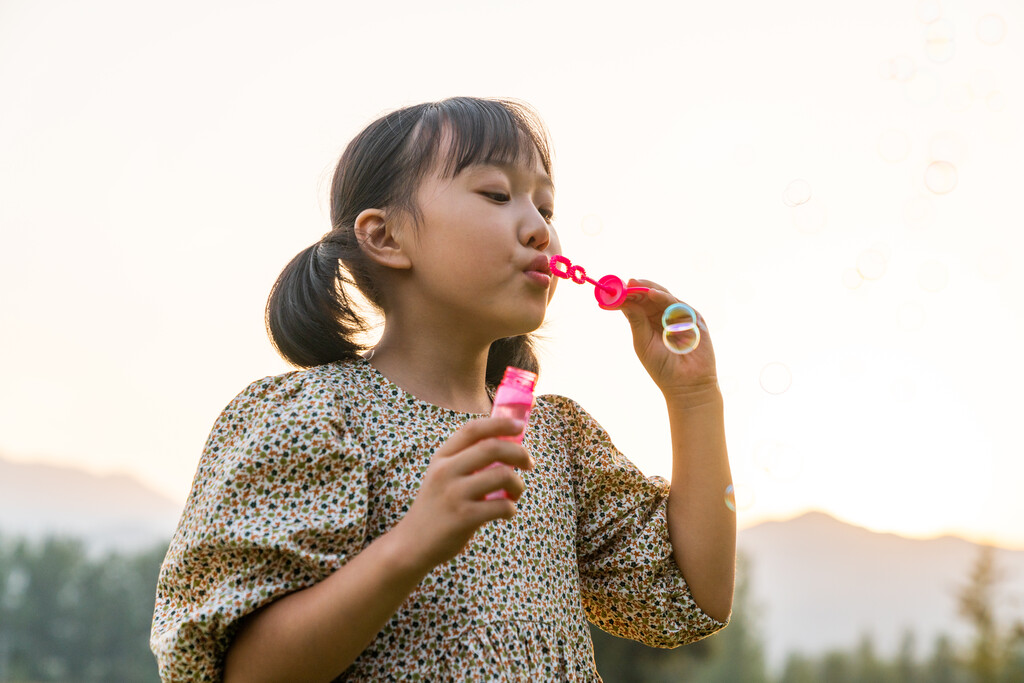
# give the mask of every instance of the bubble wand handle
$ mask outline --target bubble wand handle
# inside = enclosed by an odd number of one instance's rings
[[[613,310],[621,306],[631,294],[644,294],[651,289],[647,287],[626,287],[621,279],[614,275],[606,275],[596,281],[587,276],[585,269],[581,266],[572,264],[567,257],[560,255],[551,256],[549,265],[552,276],[571,280],[578,284],[589,283],[595,286],[595,297],[600,307],[607,310]],[[663,333],[662,337],[664,345],[672,352],[680,355],[689,353],[698,347],[700,336],[696,312],[687,304],[679,302],[667,306],[662,317]]]

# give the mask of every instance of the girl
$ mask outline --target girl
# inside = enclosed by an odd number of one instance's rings
[[[507,365],[537,371],[529,333],[540,327],[556,283],[546,264],[560,249],[552,224],[554,196],[547,130],[530,107],[520,102],[459,97],[400,109],[372,123],[348,145],[335,171],[331,199],[332,230],[289,262],[274,287],[267,305],[268,333],[279,352],[300,370],[256,381],[230,402],[214,425],[159,578],[150,644],[166,681],[554,680],[598,681],[587,620],[613,634],[668,648],[705,637],[724,626],[731,612],[735,556],[735,519],[722,500],[731,480],[712,342],[702,318],[700,347],[686,356],[673,355],[661,344],[661,312],[676,299],[654,282],[630,281],[652,289],[645,297],[622,305],[639,359],[665,396],[672,431],[674,480],[645,476],[614,447],[605,431],[574,401],[557,395],[538,396],[522,445],[497,437],[518,435],[525,426],[508,418],[489,418],[493,393]],[[371,349],[356,343],[365,326],[352,297],[354,287],[385,317],[382,337]],[[508,492],[508,499],[484,499],[499,488]]]

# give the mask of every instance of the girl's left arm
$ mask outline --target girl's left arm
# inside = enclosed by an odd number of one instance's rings
[[[679,301],[658,284],[644,280],[631,280],[627,285],[650,287],[648,294],[623,304],[622,311],[631,325],[635,352],[665,397],[672,438],[673,466],[668,508],[668,529],[675,559],[696,602],[706,614],[721,622],[727,621],[731,613],[735,580],[736,536],[736,514],[725,505],[726,489],[732,482],[725,437],[723,399],[718,386],[714,353],[706,323],[697,312],[701,338],[698,347],[687,355],[671,353],[663,344],[661,318],[664,308]]]

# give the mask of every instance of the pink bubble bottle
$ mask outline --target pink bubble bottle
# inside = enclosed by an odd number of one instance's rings
[[[529,371],[509,366],[505,370],[503,378],[495,394],[491,415],[493,417],[509,417],[522,421],[524,425],[523,431],[517,436],[497,437],[521,444],[525,431],[527,422],[534,403],[534,391],[537,380],[537,374]],[[507,492],[503,488],[490,493],[485,496],[486,501],[502,498],[508,498]],[[487,467],[506,466],[498,461]]]

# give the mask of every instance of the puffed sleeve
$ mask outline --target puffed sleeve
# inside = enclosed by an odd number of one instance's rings
[[[150,641],[163,681],[221,681],[224,657],[242,617],[278,598],[323,580],[363,547],[368,485],[354,426],[346,418],[330,385],[300,371],[256,381],[230,402],[216,421],[200,458],[192,488],[159,574]]]
[[[667,523],[668,480],[658,476],[647,477],[613,445],[606,431],[581,407],[570,399],[559,397],[572,474],[577,511],[577,550],[583,600],[588,619],[604,631],[654,647],[671,648],[698,640],[710,635],[727,625],[705,614],[694,600],[686,582],[674,559]]]

